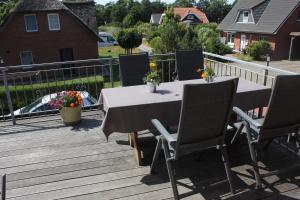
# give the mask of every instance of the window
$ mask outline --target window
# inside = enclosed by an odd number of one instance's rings
[[[195,16],[191,14],[187,16],[187,20],[194,20],[195,18]]]
[[[299,10],[298,17],[298,21],[300,21],[300,12]]]
[[[24,65],[29,65],[33,64],[33,60],[32,53],[31,51],[24,51],[20,53],[21,64]]]
[[[25,22],[26,31],[29,32],[37,32],[38,30],[38,26],[36,16],[35,14],[28,14],[30,15],[26,15],[24,16]]]
[[[234,43],[234,33],[227,33],[227,43]]]
[[[241,10],[238,15],[237,19],[237,23],[254,23],[253,15],[252,14],[251,10]]]
[[[60,22],[59,15],[57,14],[48,14],[48,20],[49,30],[52,31],[56,31],[60,30]]]
[[[260,40],[268,41],[268,36],[260,36]]]

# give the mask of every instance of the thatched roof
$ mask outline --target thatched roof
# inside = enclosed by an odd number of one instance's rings
[[[17,4],[15,8],[8,14],[7,18],[4,22],[0,27],[0,31],[2,29],[9,20],[9,18],[14,16],[13,15],[16,13],[36,12],[45,11],[57,11],[62,10],[64,11],[79,22],[82,26],[84,28],[92,34],[99,39],[99,37],[96,29],[94,24],[98,22],[96,22],[96,14],[92,15],[89,14],[89,12],[97,12],[95,11],[83,12],[85,13],[84,15],[79,12],[76,12],[76,10],[71,9],[67,6],[68,2],[66,3],[67,5],[58,0],[20,0]],[[88,3],[91,5],[92,2],[94,6],[94,1],[87,0],[89,1],[85,2],[80,2],[81,4],[84,3]],[[82,7],[76,7],[80,10],[86,10],[83,5]],[[94,20],[93,27],[90,22],[92,21]],[[90,10],[93,10],[94,7],[89,7]],[[79,3],[77,2],[72,2],[72,4],[75,3]],[[86,17],[88,16],[89,18]]]

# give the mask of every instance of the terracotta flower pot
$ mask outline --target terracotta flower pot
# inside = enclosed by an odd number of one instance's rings
[[[81,119],[81,106],[78,106],[73,108],[69,107],[63,107],[60,111],[61,116],[63,121],[66,125],[74,125],[78,123]]]

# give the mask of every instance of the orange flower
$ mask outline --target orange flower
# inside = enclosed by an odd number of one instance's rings
[[[75,107],[75,104],[74,103],[70,103],[70,107],[73,108]]]
[[[207,74],[205,71],[201,76],[203,77],[201,78],[206,78]]]

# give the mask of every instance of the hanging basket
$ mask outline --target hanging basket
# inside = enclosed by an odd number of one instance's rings
[[[64,123],[64,124],[69,125],[74,125],[80,122],[81,118],[81,106],[78,106],[73,108],[69,107],[63,107],[60,111],[61,116]]]

